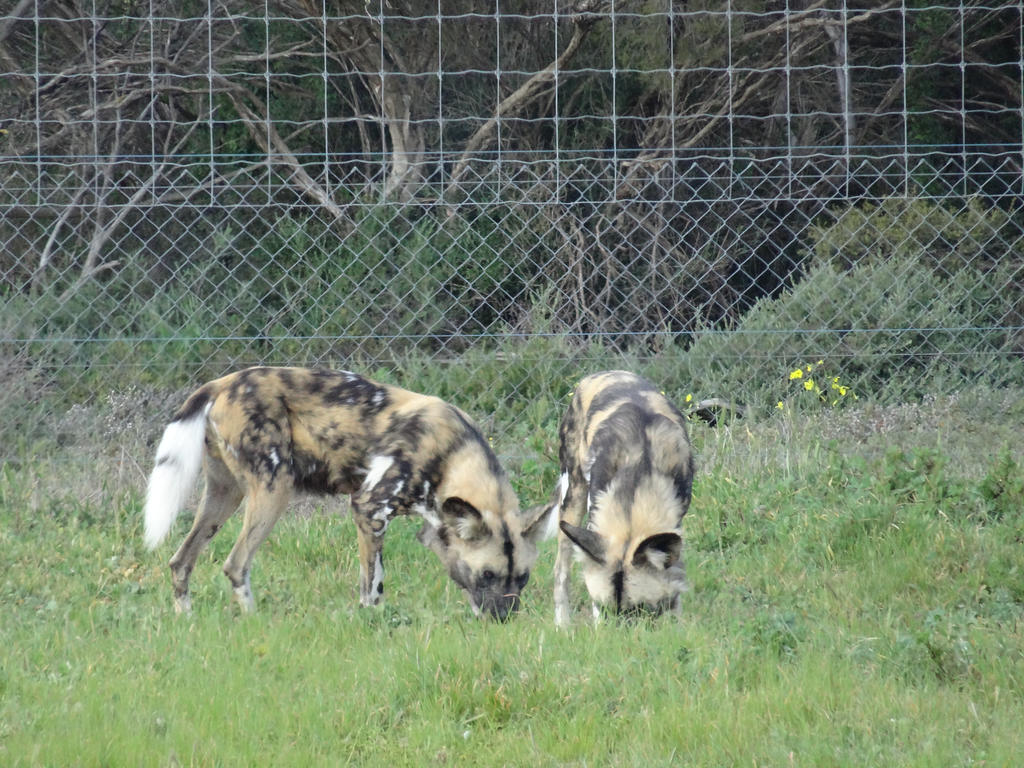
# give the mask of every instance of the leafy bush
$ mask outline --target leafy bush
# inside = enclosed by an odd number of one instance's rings
[[[153,264],[144,245],[117,268],[78,284],[72,271],[54,279],[39,295],[9,291],[0,320],[5,339],[13,340],[11,356],[31,360],[31,367],[59,377],[63,386],[88,392],[89,368],[101,372],[108,388],[119,371],[130,371],[133,378],[164,380],[186,370],[190,376],[263,360],[311,362],[390,359],[413,352],[463,351],[474,347],[480,334],[494,334],[521,322],[532,281],[541,273],[532,262],[541,233],[519,210],[498,201],[471,219],[439,209],[375,206],[358,207],[350,229],[343,234],[315,219],[282,215],[275,220],[244,219],[240,211],[198,222],[181,246],[168,247]]]
[[[956,213],[924,200],[895,200],[842,212],[832,223],[813,225],[807,270],[801,279],[780,297],[759,302],[730,332],[708,331],[689,349],[690,368],[698,374],[694,389],[768,406],[775,404],[780,383],[789,370],[810,360],[822,359],[860,394],[881,400],[916,399],[933,390],[945,391],[980,378],[995,384],[1019,381],[1024,372],[1024,339],[1012,330],[1024,301],[1024,242],[1019,223],[1003,212],[982,210],[975,200]]]

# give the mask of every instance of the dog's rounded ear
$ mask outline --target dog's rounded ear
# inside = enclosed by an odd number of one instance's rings
[[[676,532],[664,532],[647,537],[638,546],[634,554],[632,561],[635,566],[652,568],[656,570],[665,570],[679,563],[682,555],[682,537]]]
[[[563,520],[559,523],[562,531],[578,549],[599,565],[604,565],[606,561],[606,546],[604,538],[598,533],[592,530],[572,525]]]
[[[441,504],[441,520],[444,525],[455,533],[459,538],[469,542],[479,541],[491,535],[491,531],[485,523],[481,514],[475,507],[459,497],[449,497]]]

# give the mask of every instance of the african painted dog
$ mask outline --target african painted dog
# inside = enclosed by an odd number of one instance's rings
[[[560,429],[560,455],[561,475],[551,514],[559,519],[560,533],[554,573],[555,624],[566,627],[570,619],[569,577],[573,547],[577,548],[596,619],[602,606],[619,613],[679,611],[679,596],[686,586],[682,556],[681,521],[690,503],[694,461],[682,413],[649,382],[628,372],[614,371],[590,375],[578,383]],[[588,527],[579,527],[585,514],[589,514]]]
[[[162,435],[148,489],[145,513],[145,543],[152,549],[166,537],[203,464],[207,485],[191,530],[170,562],[177,611],[190,610],[189,578],[200,552],[245,497],[246,503],[242,530],[223,568],[244,611],[255,608],[249,580],[254,552],[269,533],[295,491],[349,494],[358,535],[361,604],[377,605],[383,592],[382,537],[396,515],[418,514],[425,520],[418,539],[438,555],[453,580],[465,591],[474,612],[503,619],[516,610],[536,554],[535,542],[544,526],[521,515],[517,497],[489,445],[467,414],[442,400],[371,381],[352,373],[294,368],[253,367],[211,381],[194,392],[179,409]]]

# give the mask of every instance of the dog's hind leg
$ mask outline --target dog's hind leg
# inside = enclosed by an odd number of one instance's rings
[[[256,608],[250,584],[250,568],[255,551],[266,538],[283,512],[291,496],[292,485],[279,479],[271,488],[256,479],[251,482],[247,495],[243,527],[235,544],[222,569],[232,584],[235,598],[244,612],[250,612]]]
[[[175,608],[178,613],[188,613],[191,608],[189,589],[190,575],[200,553],[238,506],[243,496],[243,492],[237,481],[223,461],[208,454],[204,459],[206,486],[191,529],[169,563],[174,591]]]

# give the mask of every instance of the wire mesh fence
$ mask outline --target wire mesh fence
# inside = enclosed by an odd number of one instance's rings
[[[253,363],[348,366],[404,381],[428,367],[458,371],[461,404],[472,410],[497,409],[490,372],[503,379],[501,397],[527,399],[538,392],[531,379],[552,375],[560,387],[594,366],[650,367],[673,390],[774,404],[796,367],[819,365],[862,394],[895,399],[947,392],[982,379],[993,386],[1020,385],[1024,363],[1024,27],[1020,3],[807,2],[529,0],[519,3],[389,1],[134,2],[20,0],[0,17],[0,393],[9,427],[35,402],[52,416],[135,383],[174,388]]]

